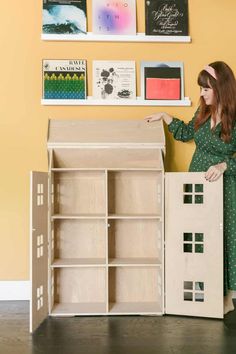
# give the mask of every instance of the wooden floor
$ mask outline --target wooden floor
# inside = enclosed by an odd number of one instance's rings
[[[33,335],[29,334],[29,303],[25,301],[0,301],[0,354],[35,354],[39,353],[48,354],[118,354],[224,354],[236,354],[236,311],[232,312],[226,316],[224,320],[216,320],[173,316],[153,317],[144,316],[84,317],[62,318],[48,318]]]

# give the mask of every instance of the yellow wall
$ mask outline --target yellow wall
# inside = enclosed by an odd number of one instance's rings
[[[192,39],[192,44],[119,43],[42,42],[40,38],[41,32],[41,0],[15,0],[11,1],[1,1],[0,9],[1,13],[0,32],[1,43],[0,106],[1,115],[0,122],[1,165],[0,182],[0,280],[29,280],[29,170],[47,171],[46,139],[48,118],[94,118],[118,119],[135,118],[141,119],[159,109],[154,107],[71,107],[59,107],[41,106],[41,62],[42,58],[60,59],[83,58],[88,60],[88,94],[91,95],[91,65],[93,59],[102,60],[116,59],[121,60],[136,60],[138,77],[138,95],[139,93],[139,61],[144,60],[179,60],[185,62],[185,95],[191,97],[193,107],[165,108],[169,113],[187,120],[191,118],[198,104],[199,89],[196,84],[197,75],[204,65],[214,60],[224,60],[236,71],[236,52],[235,48],[236,38],[235,20],[236,0],[189,0],[190,32]],[[182,171],[187,169],[194,147],[192,143],[184,144],[176,142],[167,133],[167,170]],[[144,32],[144,13],[143,8],[144,0],[137,0],[138,8],[138,32]],[[91,32],[91,18],[88,25]]]

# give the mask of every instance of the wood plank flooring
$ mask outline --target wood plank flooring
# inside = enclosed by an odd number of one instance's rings
[[[196,318],[172,316],[155,317],[147,316],[82,317],[62,318],[48,318],[33,335],[29,334],[29,303],[25,301],[0,301],[0,354],[98,354],[223,354],[236,354],[236,311],[230,313],[222,320]]]

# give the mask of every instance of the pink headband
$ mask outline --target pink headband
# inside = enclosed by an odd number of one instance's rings
[[[204,68],[204,70],[208,72],[216,81],[217,79],[216,73],[214,68],[208,65],[207,64]]]

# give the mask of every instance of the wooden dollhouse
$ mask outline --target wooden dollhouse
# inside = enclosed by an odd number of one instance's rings
[[[32,289],[30,305],[30,332],[34,331],[47,316],[118,315],[152,315],[175,314],[223,318],[223,211],[222,180],[212,183],[206,182],[202,173],[164,173],[163,156],[165,149],[165,139],[162,122],[150,124],[140,120],[50,120],[48,130],[48,152],[49,168],[48,172],[31,172],[31,277]]]

